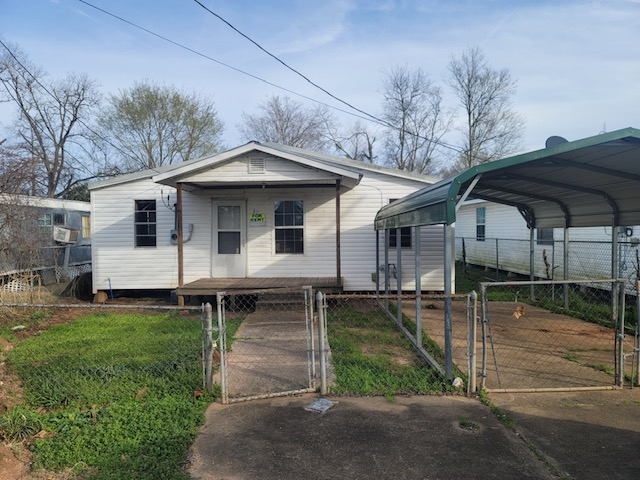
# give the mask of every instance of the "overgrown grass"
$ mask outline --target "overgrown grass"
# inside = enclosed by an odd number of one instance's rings
[[[328,331],[332,354],[332,364],[336,378],[336,385],[332,387],[332,393],[363,395],[383,395],[389,398],[401,394],[425,394],[441,392],[446,388],[444,380],[435,369],[425,364],[424,360],[415,353],[411,345],[398,330],[396,326],[379,310],[363,312],[357,310],[348,304],[343,304],[338,308],[332,308],[328,320]]]
[[[199,317],[183,317],[177,314],[147,315],[132,314],[122,315],[98,313],[78,319],[71,323],[56,326],[16,345],[7,356],[9,365],[23,380],[29,415],[37,414],[44,431],[32,444],[35,468],[58,469],[80,465],[82,478],[113,479],[147,478],[152,479],[188,479],[182,468],[189,447],[195,438],[197,426],[202,423],[204,411],[212,398],[194,392],[202,389],[201,343],[202,329]]]

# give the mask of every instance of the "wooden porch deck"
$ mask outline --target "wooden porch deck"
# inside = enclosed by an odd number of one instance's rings
[[[177,295],[183,296],[194,295],[213,295],[217,292],[222,291],[252,290],[286,288],[301,288],[305,286],[311,286],[315,289],[322,288],[332,290],[341,290],[341,286],[336,277],[272,277],[268,278],[203,278],[177,288]]]

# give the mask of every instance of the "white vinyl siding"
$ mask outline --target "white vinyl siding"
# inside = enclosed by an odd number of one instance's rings
[[[245,247],[247,276],[255,278],[274,277],[332,277],[336,275],[336,195],[335,182],[324,187],[312,186],[301,188],[243,188],[239,184],[237,189],[183,191],[183,224],[185,228],[185,238],[190,237],[184,244],[184,282],[188,283],[203,278],[221,276],[212,265],[212,205],[221,201],[242,201],[246,211]],[[112,289],[172,289],[177,287],[177,247],[169,242],[175,220],[173,206],[176,202],[175,189],[156,184],[149,178],[91,189],[94,291]],[[343,186],[341,192],[341,265],[345,291],[371,291],[376,287],[370,276],[376,269],[374,218],[379,209],[393,198],[400,198],[428,185],[424,182],[375,172],[366,172],[359,184],[352,188]],[[301,166],[286,160],[267,157],[265,174],[247,175],[248,157],[241,157],[234,161],[199,174],[201,180],[206,177],[215,181],[261,178],[271,176],[297,183],[312,183],[331,180],[333,174]],[[302,200],[304,205],[304,252],[300,254],[275,254],[274,202],[283,200]],[[443,287],[443,266],[442,229],[422,227],[422,290],[442,291]],[[155,199],[157,212],[157,248],[135,248],[133,231],[134,199]],[[414,289],[414,248],[402,249],[403,289]],[[251,215],[260,221],[249,222]]]

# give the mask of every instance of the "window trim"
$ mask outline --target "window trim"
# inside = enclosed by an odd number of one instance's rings
[[[486,239],[486,207],[476,207],[476,241],[480,242],[484,242]],[[482,215],[479,213],[482,212]]]
[[[142,248],[157,247],[157,203],[155,199],[134,199],[134,246],[137,248]],[[139,227],[145,227],[145,226],[149,227],[149,231],[153,231],[153,233],[139,233]],[[144,221],[139,220],[139,213],[144,213],[148,218]],[[153,204],[153,210],[149,209],[145,209],[143,203],[147,205]],[[149,243],[141,242],[142,239],[149,239]]]
[[[409,250],[413,248],[413,227],[401,227],[400,238],[400,245],[401,249],[407,249]],[[397,228],[391,228],[389,234],[389,248],[397,248]]]
[[[274,218],[273,226],[274,230],[274,242],[273,246],[275,255],[305,255],[305,235],[306,237],[304,200],[300,199],[295,200],[274,200],[273,204]],[[301,224],[295,224],[297,213],[295,212],[288,213],[292,216],[293,224],[289,225],[286,224],[286,212],[279,214],[276,211],[282,203],[298,203],[301,207]],[[278,240],[278,232],[300,232],[300,238]],[[287,251],[286,245],[291,242],[294,246],[293,251]],[[283,217],[285,225],[277,225],[279,216]],[[297,243],[301,243],[301,251],[295,251]],[[279,252],[278,245],[283,244],[283,250]]]

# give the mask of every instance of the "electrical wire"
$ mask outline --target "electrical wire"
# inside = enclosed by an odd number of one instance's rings
[[[338,97],[319,85],[275,55],[270,52],[257,42],[234,26],[224,18],[207,7],[199,0],[193,0],[209,13],[217,18],[269,56],[271,57],[288,69],[296,74],[313,86],[332,98],[357,112],[366,116],[371,120],[381,125],[386,126],[395,130],[400,130],[398,127],[380,118],[354,106],[350,103]],[[406,130],[404,131],[420,139],[428,140],[461,153],[462,150],[440,141],[426,138]]]
[[[378,117],[356,107],[334,95],[320,86],[276,56],[272,54],[260,45],[220,16],[205,6],[199,0],[194,0],[209,13],[213,15],[274,59],[293,72],[300,76],[312,85],[337,101],[351,108],[354,111],[348,111],[296,92],[285,87],[278,85],[263,78],[227,64],[212,57],[139,25],[120,16],[112,13],[85,0],[77,0],[85,5],[162,40],[196,55],[281,90],[291,94],[337,111],[395,130],[400,131],[398,127]],[[419,135],[408,130],[403,130],[408,134],[420,139],[427,140],[458,153],[463,153],[462,149],[441,141]]]
[[[99,7],[90,3],[85,0],[77,0],[80,2],[102,13],[118,20],[164,41],[196,55],[239,73],[296,96],[341,112],[347,114],[366,120],[370,121],[371,118],[358,115],[323,102],[296,92],[258,76],[218,60],[212,57],[162,35],[148,29]]]

